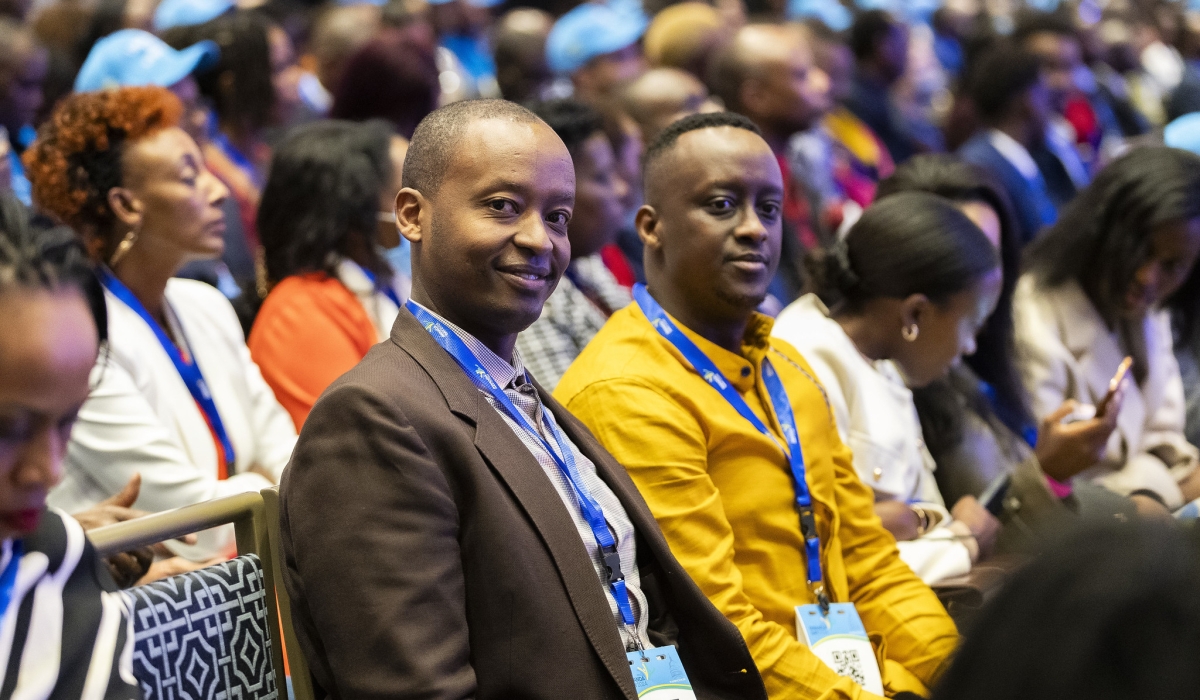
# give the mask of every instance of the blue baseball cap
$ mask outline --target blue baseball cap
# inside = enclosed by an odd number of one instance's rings
[[[153,34],[139,29],[125,29],[104,37],[93,46],[77,75],[74,87],[75,92],[86,92],[115,87],[155,86],[170,87],[196,71],[211,67],[219,59],[219,49],[213,41],[203,41],[182,50],[175,50]]]
[[[789,20],[802,20],[810,17],[818,19],[831,29],[835,31],[843,31],[851,27],[853,20],[853,15],[848,9],[839,3],[831,0],[789,0],[787,4],[787,14]]]
[[[235,5],[235,0],[163,0],[157,7],[153,17],[153,30],[160,32],[169,28],[202,24],[218,17],[233,9]]]
[[[1193,112],[1179,117],[1165,127],[1163,133],[1163,141],[1168,146],[1189,151],[1200,155],[1200,112]]]
[[[639,4],[625,0],[608,4],[588,2],[575,7],[556,21],[547,38],[545,51],[548,66],[554,71],[560,73],[572,73],[594,58],[623,49],[637,42],[643,35],[650,21]]]

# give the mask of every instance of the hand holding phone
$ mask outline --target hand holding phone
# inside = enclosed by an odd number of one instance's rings
[[[1121,362],[1116,372],[1110,380],[1107,393],[1097,407],[1097,416],[1106,416],[1109,407],[1117,397],[1128,375],[1133,363],[1133,357],[1127,356]],[[1119,411],[1119,401],[1116,407]]]

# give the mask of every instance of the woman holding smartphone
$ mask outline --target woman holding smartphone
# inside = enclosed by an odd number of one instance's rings
[[[1108,411],[1118,406],[1106,398],[1125,357],[1132,357],[1132,365],[1119,390],[1123,392],[1115,429],[1105,446],[1097,464],[1079,474],[1118,493],[1131,496],[1144,514],[1167,514],[1200,497],[1199,450],[1184,437],[1184,394],[1180,370],[1173,353],[1169,313],[1162,307],[1188,277],[1200,252],[1200,156],[1165,147],[1146,147],[1116,160],[1069,206],[1057,224],[1027,250],[1027,270],[1014,293],[1014,316],[1018,363],[1037,418],[1045,418],[1069,398]]]

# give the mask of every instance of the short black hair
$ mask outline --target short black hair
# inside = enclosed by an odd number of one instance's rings
[[[405,159],[402,180],[403,187],[414,189],[427,196],[433,195],[441,183],[454,155],[454,151],[468,126],[477,121],[493,119],[504,120],[520,123],[543,123],[541,119],[527,108],[512,102],[500,99],[481,99],[456,102],[437,109],[421,120],[415,130]]]
[[[849,39],[849,45],[857,60],[863,60],[873,55],[878,45],[897,24],[897,20],[886,10],[877,9],[864,12],[856,17],[850,30]]]
[[[586,140],[598,133],[604,134],[604,117],[591,107],[575,99],[566,98],[538,102],[529,106],[532,112],[544,121],[562,140],[571,154],[575,156]]]
[[[1022,95],[1036,85],[1041,76],[1040,62],[1036,55],[1008,42],[1001,42],[985,51],[971,71],[971,78],[968,91],[978,115],[985,123],[990,124],[1001,118]]]
[[[1079,34],[1069,16],[1059,12],[1049,12],[1028,11],[1020,13],[1010,39],[1020,45],[1035,34],[1048,33],[1079,40]]]
[[[380,194],[393,175],[389,152],[391,133],[390,123],[380,120],[359,123],[340,120],[323,120],[296,127],[275,150],[258,210],[257,227],[264,250],[268,278],[273,284],[297,273],[324,272],[333,276],[339,259],[349,254],[353,235],[365,237],[367,245],[356,246],[371,256],[366,267],[377,276],[390,277],[389,268],[377,251],[376,236]]]
[[[642,161],[643,177],[653,162],[670,150],[682,135],[692,131],[712,128],[727,127],[740,128],[761,136],[761,130],[748,118],[738,113],[725,111],[727,112],[701,113],[686,116],[676,121],[661,131],[646,148]]]

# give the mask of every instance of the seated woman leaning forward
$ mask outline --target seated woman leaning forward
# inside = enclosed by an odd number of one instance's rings
[[[811,364],[827,391],[840,433],[853,454],[855,468],[863,482],[875,491],[876,511],[900,542],[901,556],[927,583],[967,573],[973,562],[990,551],[1000,523],[971,496],[962,497],[948,512],[935,480],[933,460],[925,446],[911,390],[943,376],[963,355],[975,352],[975,336],[996,305],[1001,290],[1002,274],[997,252],[981,229],[949,201],[928,193],[895,194],[871,205],[842,242],[818,257],[813,267],[821,296],[809,294],[783,310],[773,334],[794,344]]]

